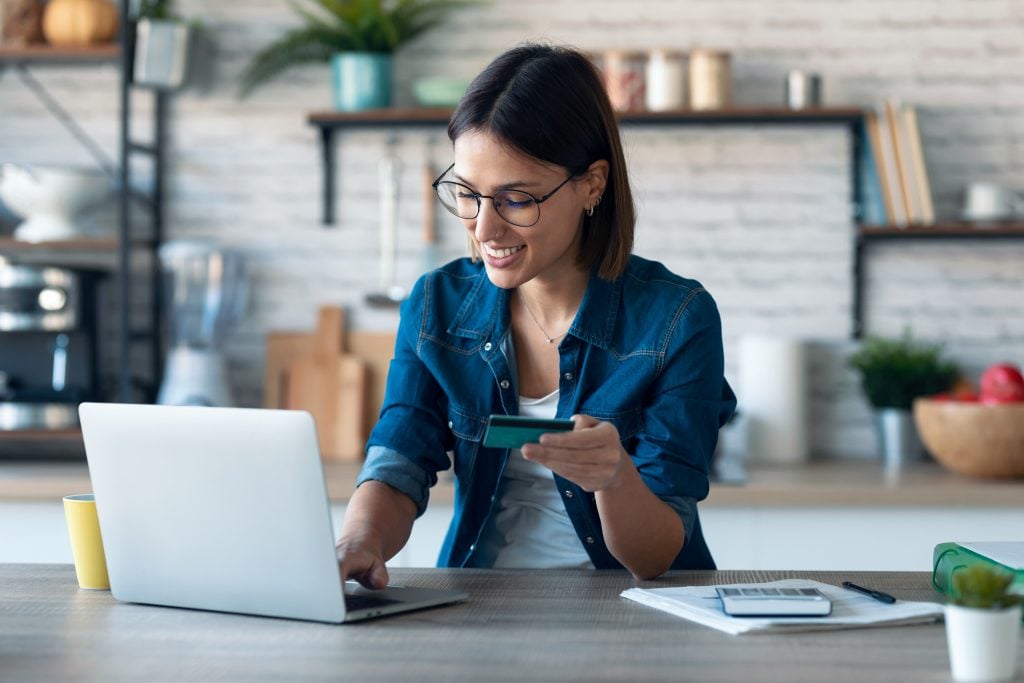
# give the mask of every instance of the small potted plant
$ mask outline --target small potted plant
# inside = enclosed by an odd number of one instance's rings
[[[1014,575],[1000,569],[982,564],[976,564],[953,574],[951,599],[945,610],[946,633],[953,678],[958,681],[1003,681],[1012,678],[1016,669],[1017,651],[1022,615],[1022,596],[1009,591]]]
[[[956,365],[942,358],[940,346],[915,341],[908,330],[899,340],[875,337],[867,339],[860,349],[849,357],[849,364],[861,373],[862,387],[873,411],[880,452],[886,465],[897,465],[907,460],[920,459],[925,452],[914,425],[911,409],[915,398],[947,391],[953,386],[959,374]]]
[[[133,82],[137,85],[163,90],[172,90],[181,87],[185,80],[191,27],[173,11],[173,0],[141,0],[135,31],[135,49],[133,67]]]
[[[475,0],[303,0],[305,5],[293,4],[305,23],[258,53],[242,75],[240,95],[244,97],[256,88],[286,70],[304,63],[328,62],[332,64],[335,108],[341,111],[352,111],[390,106],[391,101],[392,55],[403,44],[439,24],[453,8],[474,4]]]

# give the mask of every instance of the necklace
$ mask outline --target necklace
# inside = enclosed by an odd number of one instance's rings
[[[541,332],[549,344],[553,343],[557,340],[563,337],[568,333],[569,329],[558,335],[553,337],[548,334],[541,325],[526,303],[524,297],[520,294],[519,299],[527,313]]]

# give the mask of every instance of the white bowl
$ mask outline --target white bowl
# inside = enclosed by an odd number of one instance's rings
[[[111,182],[103,171],[95,169],[53,166],[27,166],[7,163],[0,165],[0,200],[13,211],[26,219],[16,227],[14,235],[17,239],[35,242],[80,237],[83,231],[76,224],[76,218],[85,210],[98,204],[107,198],[111,191]]]

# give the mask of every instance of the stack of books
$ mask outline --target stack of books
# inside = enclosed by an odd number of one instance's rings
[[[865,117],[866,143],[863,147],[861,186],[863,190],[862,203],[862,223],[869,225],[889,225],[901,228],[909,226],[926,226],[935,224],[935,216],[929,180],[925,163],[916,110],[913,106],[887,100],[867,112]]]

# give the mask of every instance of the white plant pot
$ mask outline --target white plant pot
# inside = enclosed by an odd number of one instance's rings
[[[1015,672],[1022,614],[1021,605],[1001,610],[989,610],[951,605],[946,605],[945,610],[946,633],[953,679],[960,682],[984,682],[1005,681],[1011,679]]]

